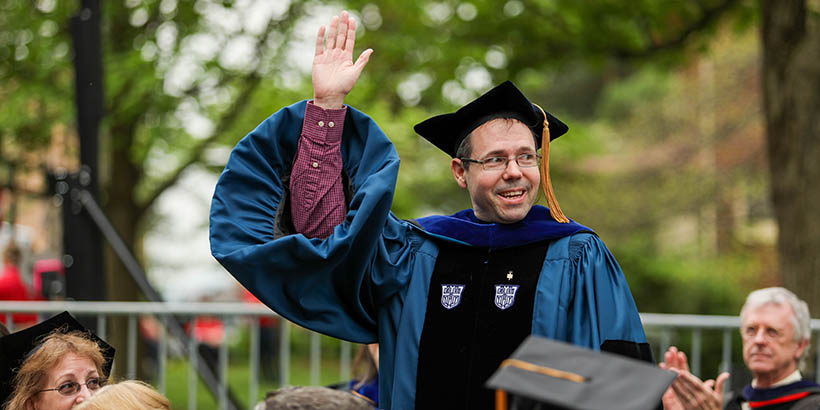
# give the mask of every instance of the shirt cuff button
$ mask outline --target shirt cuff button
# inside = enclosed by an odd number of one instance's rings
[[[310,165],[314,168],[317,168],[319,166],[318,162],[314,162]]]
[[[325,125],[324,121],[319,121],[318,124],[319,127],[324,127],[324,123]]]
[[[331,128],[332,128],[336,125],[335,124],[333,121],[329,121],[331,122],[328,122],[328,126]]]

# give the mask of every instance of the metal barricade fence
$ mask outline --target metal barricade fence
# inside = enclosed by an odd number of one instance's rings
[[[48,301],[28,302],[0,301],[0,313],[5,319],[10,331],[15,331],[11,313],[38,313],[43,319],[66,310],[76,316],[96,316],[97,334],[105,340],[107,335],[107,319],[113,317],[127,317],[127,358],[119,356],[115,359],[115,366],[122,366],[125,362],[127,378],[135,378],[137,371],[136,347],[138,339],[138,321],[141,316],[151,315],[162,324],[157,347],[158,365],[155,386],[160,392],[165,393],[167,384],[166,376],[167,364],[171,345],[180,341],[170,340],[165,330],[170,317],[190,317],[192,328],[198,317],[211,316],[226,322],[242,321],[248,323],[249,357],[248,409],[252,409],[259,397],[259,378],[260,348],[259,343],[260,319],[267,317],[276,318],[280,317],[263,305],[243,303],[107,302],[66,302]],[[739,320],[737,316],[691,315],[642,313],[641,318],[657,359],[670,346],[673,336],[683,331],[691,331],[688,353],[693,374],[700,375],[702,367],[703,331],[721,332],[722,336],[720,371],[728,371],[732,360],[733,337],[738,334]],[[279,385],[290,385],[291,355],[290,334],[293,324],[281,319],[279,329]],[[230,361],[227,342],[219,344],[217,357],[220,386],[217,403],[221,409],[227,408],[227,377]],[[321,360],[321,339],[318,333],[310,332],[309,352],[309,384],[319,386],[322,369]],[[349,380],[351,369],[351,342],[340,341],[339,381]],[[197,375],[191,370],[187,382],[188,409],[197,409]],[[188,360],[193,369],[198,366],[197,337],[189,337]],[[811,323],[812,333],[820,331],[820,320],[814,318]],[[820,354],[817,354],[816,368],[820,370]],[[817,344],[820,351],[820,339]]]
[[[170,317],[190,318],[190,329],[194,329],[197,318],[205,316],[215,317],[224,322],[245,321],[248,327],[249,375],[248,397],[252,398],[247,406],[252,409],[259,395],[260,351],[259,340],[260,318],[281,318],[262,304],[233,303],[85,302],[39,301],[35,302],[0,301],[0,311],[10,331],[15,331],[12,313],[38,313],[41,320],[66,310],[76,317],[96,317],[96,332],[102,339],[107,339],[107,319],[114,317],[127,317],[127,355],[124,359],[119,353],[115,359],[114,367],[126,365],[126,378],[135,378],[137,373],[136,347],[139,335],[138,318],[149,315],[157,319],[162,325],[157,339],[158,365],[155,386],[160,392],[165,393],[167,384],[166,376],[167,362],[172,345],[180,341],[169,340],[166,324]],[[289,385],[291,370],[291,352],[290,335],[293,324],[281,319],[279,329],[279,385]],[[228,343],[220,343],[217,354],[218,372],[221,387],[218,393],[219,408],[224,409],[227,398],[227,377],[229,365]],[[309,381],[310,385],[319,385],[321,370],[321,339],[318,333],[310,332]],[[340,341],[339,381],[349,380],[351,371],[351,342]],[[187,382],[188,409],[197,409],[197,390],[199,381],[195,372],[191,370]],[[199,365],[197,352],[199,343],[196,337],[188,337],[188,361],[193,368]]]

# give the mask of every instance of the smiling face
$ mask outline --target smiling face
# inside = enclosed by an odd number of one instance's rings
[[[453,159],[451,165],[455,179],[461,187],[468,190],[476,217],[483,221],[501,223],[514,223],[526,217],[537,198],[540,181],[539,167],[520,168],[513,158],[522,154],[536,154],[536,148],[533,134],[524,124],[516,120],[496,119],[483,124],[472,132],[471,138],[472,152],[469,158],[483,160],[490,157],[504,157],[511,159],[504,170],[484,170],[480,164],[471,163],[466,170],[461,160],[457,158]]]
[[[797,370],[799,359],[808,344],[808,340],[796,341],[794,337],[793,312],[791,306],[768,303],[745,312],[740,330],[743,340],[743,355],[745,363],[753,374],[757,387],[768,387]]]
[[[81,384],[80,391],[74,394],[66,396],[56,391],[43,391],[34,396],[27,404],[27,410],[67,410],[89,398],[94,392],[85,385],[90,379],[101,377],[95,364],[91,359],[70,352],[62,358],[47,374],[42,389],[48,389],[57,388],[66,383],[73,382]]]

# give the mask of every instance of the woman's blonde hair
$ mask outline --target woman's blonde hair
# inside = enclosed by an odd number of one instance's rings
[[[33,398],[38,392],[46,387],[48,372],[54,368],[65,355],[72,354],[90,359],[94,364],[101,377],[108,377],[103,372],[104,358],[99,345],[94,341],[87,337],[85,333],[77,331],[65,333],[59,329],[57,329],[45,337],[40,345],[34,348],[33,352],[24,361],[15,375],[13,382],[14,389],[4,409],[9,410],[24,410],[27,402]]]
[[[135,380],[126,380],[118,383],[105,386],[90,398],[72,409],[75,410],[170,410],[171,405],[169,400],[151,386],[141,381]]]

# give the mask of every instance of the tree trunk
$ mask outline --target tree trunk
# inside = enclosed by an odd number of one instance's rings
[[[129,151],[132,132],[131,127],[113,122],[111,132],[111,143],[110,179],[106,187],[107,199],[105,210],[107,216],[123,240],[133,252],[137,234],[137,214],[133,191],[139,180],[139,174],[129,157]],[[137,285],[107,242],[105,248],[106,279],[108,300],[115,301],[136,301],[141,300]],[[127,366],[127,320],[123,318],[113,318],[109,334],[110,343],[117,348],[117,366],[115,370],[119,377],[126,376]]]
[[[820,20],[807,14],[807,0],[761,0],[762,17],[761,32],[763,48],[762,76],[772,194],[775,216],[779,226],[778,245],[779,265],[783,284],[807,302],[815,316],[820,314],[820,189],[816,186],[820,178],[820,84]]]

